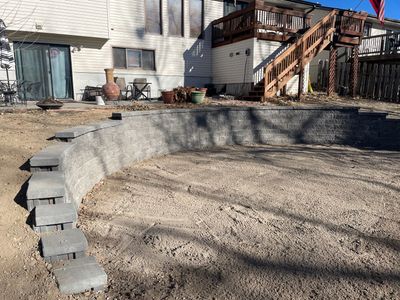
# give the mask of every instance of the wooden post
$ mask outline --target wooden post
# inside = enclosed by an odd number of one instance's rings
[[[356,97],[357,93],[357,89],[359,80],[359,46],[354,46],[352,49],[351,67],[351,71],[350,76],[351,74],[350,83],[350,94],[352,97]]]
[[[329,58],[329,66],[328,83],[327,94],[328,96],[332,96],[335,92],[336,79],[336,75],[337,55],[337,49],[335,46],[331,46]]]

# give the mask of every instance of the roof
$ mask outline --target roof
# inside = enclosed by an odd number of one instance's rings
[[[306,1],[298,0],[286,0],[286,1],[294,3],[312,6],[321,9],[328,10],[339,9],[343,10],[344,9],[334,7],[324,6],[317,2]],[[389,18],[385,18],[386,21],[395,23],[400,24],[400,20],[396,19]],[[377,17],[377,16],[370,14],[369,13],[368,18],[370,18],[378,20]]]

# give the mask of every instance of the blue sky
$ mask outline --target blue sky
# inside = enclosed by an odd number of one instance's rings
[[[355,8],[361,0],[312,0],[312,2],[318,2],[323,5],[334,7],[345,8]],[[386,10],[385,16],[391,18],[400,19],[400,0],[386,0],[386,7],[385,12]],[[357,8],[358,12],[360,10],[366,11],[372,14],[376,15],[370,4],[369,0],[364,0],[361,5]]]

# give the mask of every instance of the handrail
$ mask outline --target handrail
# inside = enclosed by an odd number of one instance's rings
[[[367,56],[373,56],[396,55],[400,55],[400,32],[393,32],[395,33],[383,34],[377,35],[363,38],[360,47],[360,51],[359,55],[364,57]]]
[[[292,72],[296,72],[296,69],[300,68],[313,58],[312,54],[324,50],[320,49],[323,42],[331,42],[334,33],[336,29],[336,17],[338,13],[338,10],[334,10],[326,16],[311,28],[293,44],[270,64],[265,69],[264,82],[264,97],[268,98],[271,89],[277,86],[279,90],[279,84],[281,80]]]

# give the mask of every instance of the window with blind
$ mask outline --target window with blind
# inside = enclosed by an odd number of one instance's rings
[[[122,48],[113,48],[113,54],[114,68],[126,69],[131,68],[136,68],[146,70],[155,70],[155,51],[153,50],[136,49]]]

